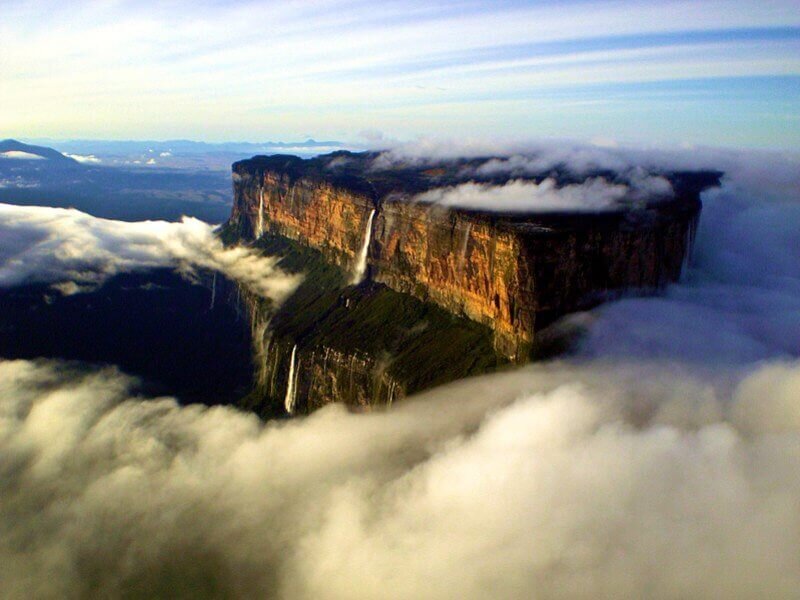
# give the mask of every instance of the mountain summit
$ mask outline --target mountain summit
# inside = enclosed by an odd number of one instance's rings
[[[76,161],[52,148],[27,144],[11,139],[0,141],[0,158],[41,159],[45,159],[66,164],[78,164]]]

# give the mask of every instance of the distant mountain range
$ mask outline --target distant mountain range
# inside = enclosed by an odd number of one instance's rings
[[[183,215],[194,216],[209,222],[220,223],[229,217],[231,202],[231,166],[233,162],[259,155],[282,153],[308,157],[344,148],[341,142],[308,140],[298,142],[231,142],[218,144],[185,140],[156,141],[54,140],[7,140],[0,142],[0,202],[22,205],[41,205],[77,208],[97,216],[126,220],[160,219],[177,220]]]
[[[302,154],[317,154],[351,147],[351,145],[338,141],[319,141],[309,138],[304,141],[290,142],[232,142],[212,143],[187,140],[168,140],[164,141],[146,140],[70,140],[36,139],[28,140],[32,143],[44,144],[57,147],[67,153],[91,153],[96,155],[109,154],[160,153],[165,152],[187,154],[230,153],[244,154],[251,156],[256,154],[288,152]]]
[[[229,172],[233,162],[257,155],[292,154],[306,158],[343,149],[357,149],[353,146],[337,141],[318,141],[311,139],[294,142],[235,142],[211,143],[186,140],[168,140],[164,141],[144,140],[73,140],[25,139],[25,145],[57,148],[60,152],[79,163],[134,168],[162,168],[186,170],[209,170]],[[17,144],[23,142],[8,141]]]
[[[154,157],[122,156],[116,160],[93,154],[68,156],[53,148],[7,139],[0,142],[0,203],[76,208],[96,216],[126,220],[162,219],[177,220],[183,215],[194,216],[209,222],[220,222],[226,219],[230,211],[230,164],[232,160],[214,157],[220,167],[211,168],[204,154],[196,154],[197,160],[181,159],[181,155],[170,157],[170,165],[156,153]]]

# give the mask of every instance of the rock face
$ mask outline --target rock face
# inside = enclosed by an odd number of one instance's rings
[[[485,326],[452,314],[437,305],[393,290],[382,284],[366,280],[357,286],[349,285],[351,273],[328,261],[321,252],[284,237],[266,233],[256,243],[266,253],[282,257],[280,267],[306,275],[298,290],[276,310],[266,302],[242,291],[239,300],[250,319],[256,375],[254,390],[242,405],[267,417],[309,412],[331,402],[339,402],[360,410],[389,404],[411,393],[458,378],[481,373],[494,369],[506,362],[493,348],[491,330]]]
[[[375,206],[372,198],[362,190],[304,178],[301,174],[303,160],[295,157],[276,157],[273,168],[252,170],[248,160],[234,164],[234,206],[230,221],[236,223],[244,236],[255,239],[266,233],[276,234],[294,240],[301,240],[304,244],[322,251],[328,261],[349,268],[354,265],[356,254],[361,246],[369,214]]]
[[[234,207],[229,226],[246,240],[266,235],[287,238],[319,251],[326,261],[355,274],[360,253],[366,244],[366,278],[399,292],[439,306],[449,312],[490,328],[496,352],[507,360],[520,362],[528,359],[538,331],[566,313],[590,307],[609,297],[632,289],[652,291],[678,279],[687,258],[701,208],[700,190],[718,184],[720,173],[666,173],[674,191],[673,197],[620,205],[619,209],[595,213],[502,213],[449,208],[412,201],[415,194],[462,181],[464,172],[474,172],[470,160],[423,167],[406,166],[376,167],[376,154],[337,153],[308,160],[287,156],[258,157],[234,164]],[[490,183],[505,183],[508,178],[492,179]],[[567,184],[570,176],[556,175]]]

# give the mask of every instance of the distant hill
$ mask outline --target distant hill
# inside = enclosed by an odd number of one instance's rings
[[[80,156],[84,161],[73,159],[50,147],[7,139],[0,142],[0,203],[62,207],[72,207],[100,217],[134,221],[149,219],[179,220],[183,215],[193,216],[212,223],[223,222],[230,213],[231,196],[230,161],[226,162],[226,170],[206,170],[174,169],[146,164],[146,159],[139,160],[140,164],[120,164],[116,166],[94,157]]]
[[[7,154],[14,156],[18,156],[22,154],[58,162],[64,164],[78,164],[77,162],[58,151],[49,147],[26,144],[12,139],[7,139],[0,142],[0,155]]]
[[[321,141],[310,139],[293,142],[268,141],[264,142],[227,142],[213,143],[184,140],[57,140],[41,138],[29,140],[33,143],[54,145],[69,154],[93,154],[99,157],[121,155],[150,154],[157,157],[162,153],[186,155],[225,153],[242,154],[248,157],[259,154],[290,153],[304,155],[313,155],[330,152],[337,149],[350,148],[350,144],[335,140]]]
[[[0,203],[73,207],[96,216],[131,221],[150,219],[178,220],[184,215],[193,216],[212,223],[221,223],[229,217],[231,210],[231,164],[257,154],[289,153],[304,156],[312,156],[340,148],[341,142],[307,140],[295,142],[233,143],[213,144],[183,140],[161,141],[107,141],[97,140],[61,141],[46,139],[26,139],[22,141],[7,139],[0,142]]]

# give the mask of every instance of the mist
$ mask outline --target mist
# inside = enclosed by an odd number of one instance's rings
[[[471,182],[444,188],[435,188],[414,197],[415,201],[469,209],[531,213],[560,211],[577,212],[595,212],[618,209],[625,203],[638,200],[654,201],[673,197],[672,185],[665,178],[654,176],[640,176],[631,181],[630,185],[610,182],[600,177],[589,178],[580,184],[569,184],[559,187],[555,179],[548,178],[538,183],[524,180],[513,180],[503,185],[494,185]]]
[[[716,153],[726,174],[721,190],[706,192],[694,257],[682,281],[657,298],[628,297],[563,321],[579,322],[586,332],[573,356],[454,383],[372,414],[355,415],[334,404],[303,418],[267,423],[230,408],[179,407],[173,399],[134,397],[132,381],[114,369],[92,370],[44,361],[0,361],[0,588],[6,597],[146,596],[325,598],[793,597],[800,588],[800,324],[800,182],[793,157],[756,153]],[[29,266],[3,267],[5,282],[35,277],[82,282],[83,262],[45,258],[45,226],[37,224],[38,238],[19,235],[15,247]],[[709,161],[709,153],[643,153],[631,168],[653,163],[662,168]],[[92,250],[91,267],[101,273],[123,267]],[[182,251],[170,250],[169,258],[181,264]]]
[[[3,399],[0,568],[5,596],[149,596],[330,598],[465,597],[710,597],[789,597],[800,584],[800,517],[795,506],[800,487],[800,423],[796,402],[800,389],[798,362],[767,365],[714,383],[662,365],[529,366],[515,373],[462,382],[431,392],[388,413],[355,416],[334,405],[295,422],[262,425],[255,417],[224,408],[179,408],[173,400],[128,398],[125,378],[113,371],[65,375],[61,366],[46,363],[0,362]]]
[[[245,246],[225,247],[214,232],[214,227],[197,219],[186,217],[179,223],[157,221],[127,222],[98,218],[73,209],[0,205],[0,287],[11,287],[27,283],[47,283],[66,294],[95,289],[114,275],[125,272],[144,271],[161,267],[172,268],[186,277],[195,277],[199,270],[217,271],[249,288],[257,294],[280,302],[298,286],[301,277],[282,272],[276,265],[277,259],[264,256]]]

